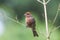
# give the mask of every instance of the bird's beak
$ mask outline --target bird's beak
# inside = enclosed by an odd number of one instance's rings
[[[26,14],[23,15],[26,16]]]

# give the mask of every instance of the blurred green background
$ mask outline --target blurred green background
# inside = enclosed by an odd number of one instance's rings
[[[2,29],[3,31],[1,35],[0,36],[0,40],[46,40],[46,38],[43,34],[47,35],[46,34],[46,33],[45,29],[46,31],[45,26],[44,12],[43,5],[41,3],[37,2],[37,0],[0,0],[0,22],[1,20],[0,25],[1,25],[1,24],[5,26],[1,26],[0,27],[1,30],[1,27],[3,27]],[[60,0],[51,0],[47,5],[47,11],[48,15],[47,13],[48,17],[49,28],[49,32],[52,28],[56,28],[55,27],[60,25],[60,10],[59,12],[58,9],[58,7],[60,3]],[[26,29],[25,22],[25,18],[24,13],[28,11],[30,11],[35,19],[36,19],[36,29],[39,35],[39,37],[33,37],[33,35],[31,29],[27,28]],[[60,28],[57,30],[56,30],[53,32],[52,33],[50,36],[50,40],[60,40]],[[58,12],[59,13],[56,21],[55,22],[53,26],[52,23],[57,12],[57,10]],[[39,33],[41,32],[44,34]],[[41,1],[42,1],[43,0],[41,0]],[[48,0],[46,0],[46,1],[47,1]],[[4,31],[3,29],[4,28]]]

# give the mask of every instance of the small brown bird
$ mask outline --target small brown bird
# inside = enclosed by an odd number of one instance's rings
[[[34,37],[37,36],[38,38],[38,34],[37,34],[35,26],[36,26],[36,22],[34,18],[33,17],[30,12],[27,12],[24,14],[26,18],[25,17],[26,26],[32,29],[32,30]]]

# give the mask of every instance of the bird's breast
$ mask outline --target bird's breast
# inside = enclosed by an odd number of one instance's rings
[[[32,21],[32,19],[30,18],[26,18],[26,22],[31,23]]]

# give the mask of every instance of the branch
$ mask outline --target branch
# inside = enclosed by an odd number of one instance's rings
[[[5,14],[3,15],[12,21],[21,25],[26,26],[24,24],[18,21],[14,20],[14,19],[9,17]]]
[[[41,34],[44,39],[46,37],[45,33],[44,33],[40,31],[39,30],[39,34]]]
[[[40,32],[40,34],[41,34],[46,37],[45,33]]]
[[[60,4],[59,4],[57,12],[52,24],[54,24],[58,16],[58,12],[60,9]],[[52,29],[49,34],[49,36],[50,36],[52,32],[53,32],[59,28],[60,28],[60,26],[59,26],[55,28],[52,28]]]
[[[46,5],[45,3],[46,3],[45,0],[43,0],[44,5],[43,3],[44,8],[45,20],[46,30],[46,34],[47,40],[51,40],[49,39],[49,35],[48,24],[47,14],[47,10]]]
[[[60,3],[59,5],[59,9],[58,9],[60,12]]]
[[[53,25],[54,24],[57,18],[59,13],[58,14],[58,10],[56,14],[56,15],[53,21]]]
[[[55,31],[59,28],[60,28],[60,26],[59,26],[55,28],[54,28],[50,31],[49,35],[50,37],[51,33]]]
[[[57,12],[52,24],[54,24],[57,18],[59,13],[58,13],[60,9],[60,4],[59,4]]]
[[[36,1],[41,2],[39,3],[43,4],[43,2],[39,0]]]
[[[58,10],[60,10],[59,8]]]
[[[43,0],[44,5],[43,3],[44,9],[45,19],[46,31],[46,40],[50,40],[49,33],[48,24],[47,13],[46,3],[45,0]]]
[[[47,4],[52,0],[49,0],[45,3]]]

